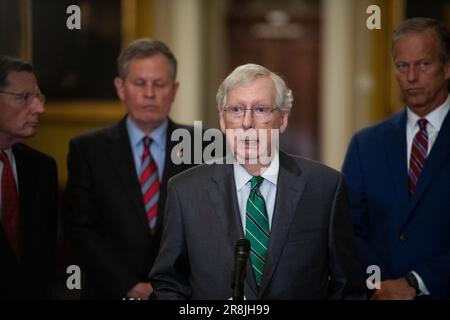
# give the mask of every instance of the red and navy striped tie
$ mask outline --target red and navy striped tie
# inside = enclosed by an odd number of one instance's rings
[[[409,175],[408,184],[408,191],[411,196],[414,192],[423,167],[425,163],[428,153],[428,133],[426,128],[428,121],[425,119],[418,119],[419,130],[413,140],[411,151],[409,170],[408,175]]]
[[[150,151],[150,145],[152,142],[151,138],[146,137],[143,139],[144,145],[143,152],[141,158],[141,171],[140,178],[141,190],[143,197],[144,202],[145,210],[151,233],[154,234],[157,220],[158,205],[160,185],[156,163],[153,158]]]

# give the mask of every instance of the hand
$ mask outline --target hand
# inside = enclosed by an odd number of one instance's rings
[[[416,295],[416,290],[408,284],[405,278],[400,278],[398,279],[382,281],[380,284],[380,289],[376,290],[374,294],[372,295],[371,300],[413,300]]]
[[[153,291],[153,289],[150,283],[146,282],[140,282],[135,285],[132,289],[128,291],[127,296],[127,297],[132,298],[138,300],[148,300],[149,296]]]

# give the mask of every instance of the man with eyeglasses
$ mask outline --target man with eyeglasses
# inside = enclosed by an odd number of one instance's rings
[[[55,160],[21,143],[21,141],[35,134],[40,117],[44,111],[45,98],[40,91],[31,64],[12,57],[0,56],[0,170],[1,178],[0,187],[1,193],[0,202],[1,206],[0,225],[0,299],[40,299],[51,298],[51,291],[56,245],[57,215],[57,172]]]
[[[361,272],[353,243],[350,213],[343,176],[338,172],[316,162],[299,157],[295,157],[278,150],[277,135],[285,131],[292,102],[292,94],[281,77],[262,66],[254,64],[238,66],[224,81],[217,92],[217,105],[219,110],[221,131],[227,136],[229,153],[225,159],[218,159],[215,164],[203,165],[187,171],[171,179],[168,188],[168,197],[160,251],[150,275],[157,299],[227,299],[233,296],[232,283],[235,243],[242,238],[247,238],[251,244],[243,297],[251,299],[360,299],[365,295]]]

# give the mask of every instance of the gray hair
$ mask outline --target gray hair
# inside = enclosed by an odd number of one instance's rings
[[[167,45],[162,42],[161,41],[149,38],[142,38],[134,41],[129,44],[120,54],[117,60],[117,64],[118,72],[119,76],[123,79],[127,76],[129,64],[132,59],[137,58],[145,58],[152,57],[158,54],[163,54],[167,58],[169,63],[170,73],[172,80],[175,81],[177,72],[177,61],[174,55]]]
[[[13,57],[2,55],[0,55],[0,88],[5,88],[8,84],[7,79],[8,75],[12,72],[26,72],[33,73],[33,68],[31,64],[22,60]]]
[[[273,82],[276,93],[276,105],[282,112],[290,112],[293,100],[292,91],[287,86],[284,80],[278,75],[272,72],[263,66],[255,64],[246,64],[237,67],[232,71],[222,83],[219,88],[216,96],[217,106],[220,112],[222,112],[227,103],[227,96],[229,91],[239,86],[249,84],[257,78],[260,77],[269,77]]]
[[[402,37],[406,35],[423,32],[431,29],[434,33],[439,47],[439,58],[443,64],[447,63],[449,59],[450,45],[450,34],[446,26],[440,22],[434,19],[430,18],[417,17],[409,19],[403,21],[394,31],[392,35],[391,44],[392,53],[394,53],[394,47],[396,42]]]

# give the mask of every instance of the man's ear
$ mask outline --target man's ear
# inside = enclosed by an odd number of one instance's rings
[[[284,132],[286,129],[288,124],[288,120],[289,114],[288,112],[282,111],[281,118],[281,122],[279,132],[280,130],[280,134]]]
[[[449,80],[450,78],[450,58],[449,60],[444,66],[445,76],[445,80]]]
[[[227,133],[226,132],[226,127],[224,117],[224,115],[222,111],[220,114],[220,128],[223,134]]]
[[[180,83],[177,81],[175,81],[173,85],[174,86],[175,96],[178,91]]]
[[[122,78],[118,77],[117,76],[114,80],[114,84],[116,91],[117,95],[121,101],[124,101],[124,81]]]
[[[178,91],[180,83],[177,81],[176,80],[173,84],[173,94],[171,102],[173,103],[176,97],[176,95]]]

